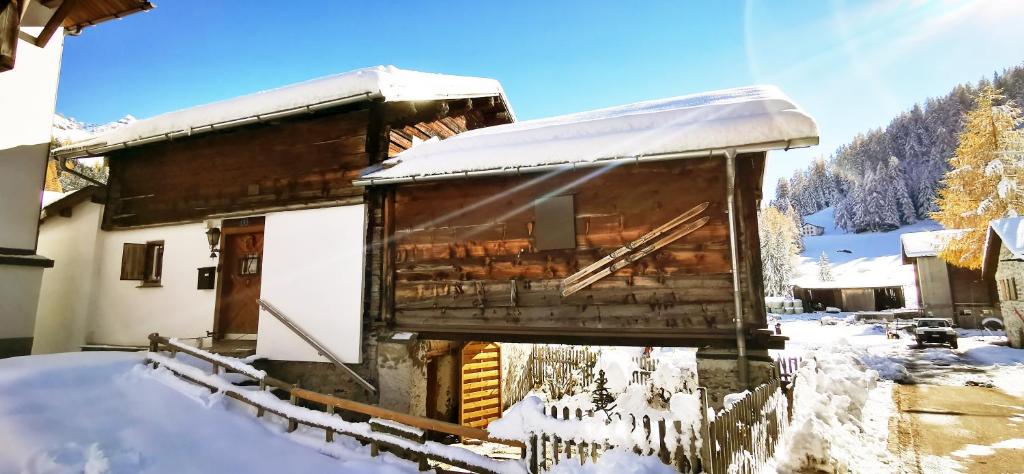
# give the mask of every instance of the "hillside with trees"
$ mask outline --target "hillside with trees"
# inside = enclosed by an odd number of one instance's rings
[[[797,171],[790,179],[781,179],[777,184],[774,206],[785,212],[791,205],[799,215],[808,215],[828,207],[834,207],[836,227],[850,232],[887,231],[927,218],[938,210],[937,201],[944,177],[956,152],[968,112],[975,108],[979,91],[993,87],[1003,94],[993,98],[996,107],[1011,102],[1024,104],[1024,65],[1019,65],[973,84],[960,84],[945,96],[929,99],[894,118],[887,126],[858,135],[849,143],[840,147],[826,160],[817,160],[806,169]]]

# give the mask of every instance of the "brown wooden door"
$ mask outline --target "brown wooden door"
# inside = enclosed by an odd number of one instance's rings
[[[224,228],[221,249],[221,266],[219,303],[218,336],[222,337],[227,334],[253,334],[257,332],[259,310],[258,299],[260,295],[262,266],[263,226],[246,226],[248,227]]]
[[[476,342],[466,343],[462,351],[461,363],[460,416],[459,420],[460,424],[473,427],[484,428],[492,421],[500,418],[502,401],[501,386],[501,365],[500,348],[497,343]]]

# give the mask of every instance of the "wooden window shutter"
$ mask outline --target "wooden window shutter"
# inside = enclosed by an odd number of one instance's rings
[[[147,244],[124,243],[123,248],[120,280],[143,280],[145,277]]]
[[[572,249],[576,246],[574,200],[573,195],[564,195],[545,198],[535,202],[535,218],[534,235],[535,247],[539,250]]]

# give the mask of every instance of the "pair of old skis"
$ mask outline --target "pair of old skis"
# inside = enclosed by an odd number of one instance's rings
[[[704,202],[694,207],[659,227],[618,249],[607,256],[566,278],[562,283],[562,296],[567,297],[589,286],[595,282],[637,261],[659,249],[695,231],[707,223],[709,217],[704,217],[684,225],[683,224],[703,212],[709,206],[709,202]]]

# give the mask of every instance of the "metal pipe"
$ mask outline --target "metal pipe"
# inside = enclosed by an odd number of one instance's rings
[[[749,388],[749,371],[746,347],[746,332],[744,327],[742,293],[740,279],[739,259],[738,252],[735,194],[735,187],[736,175],[735,164],[736,150],[728,148],[725,152],[725,158],[727,178],[727,189],[726,202],[728,217],[731,271],[732,275],[734,308],[735,314],[734,320],[736,332],[737,359],[740,382],[744,388]]]
[[[256,300],[260,306],[308,344],[337,367],[344,370],[369,392],[376,394],[377,391],[375,387],[342,362],[336,355],[324,346],[312,336],[308,334],[298,326],[273,305],[262,299]]]
[[[691,151],[663,153],[632,156],[620,156],[600,158],[584,162],[570,162],[530,166],[520,166],[495,169],[453,172],[448,174],[442,174],[423,176],[411,176],[387,178],[367,178],[354,180],[353,184],[359,186],[371,186],[474,177],[516,175],[564,169],[595,167],[627,161],[636,163],[641,162],[650,162],[690,158],[708,158],[726,153],[727,149],[704,149]],[[817,145],[819,140],[817,136],[751,144],[728,149],[732,150],[734,154],[752,152],[761,152],[770,150],[799,148]]]
[[[76,171],[67,165],[67,157],[62,157],[57,160],[58,161],[58,165],[63,172],[67,172],[78,177],[83,179],[89,182],[101,187],[105,187],[106,183],[101,182],[83,174]]]

